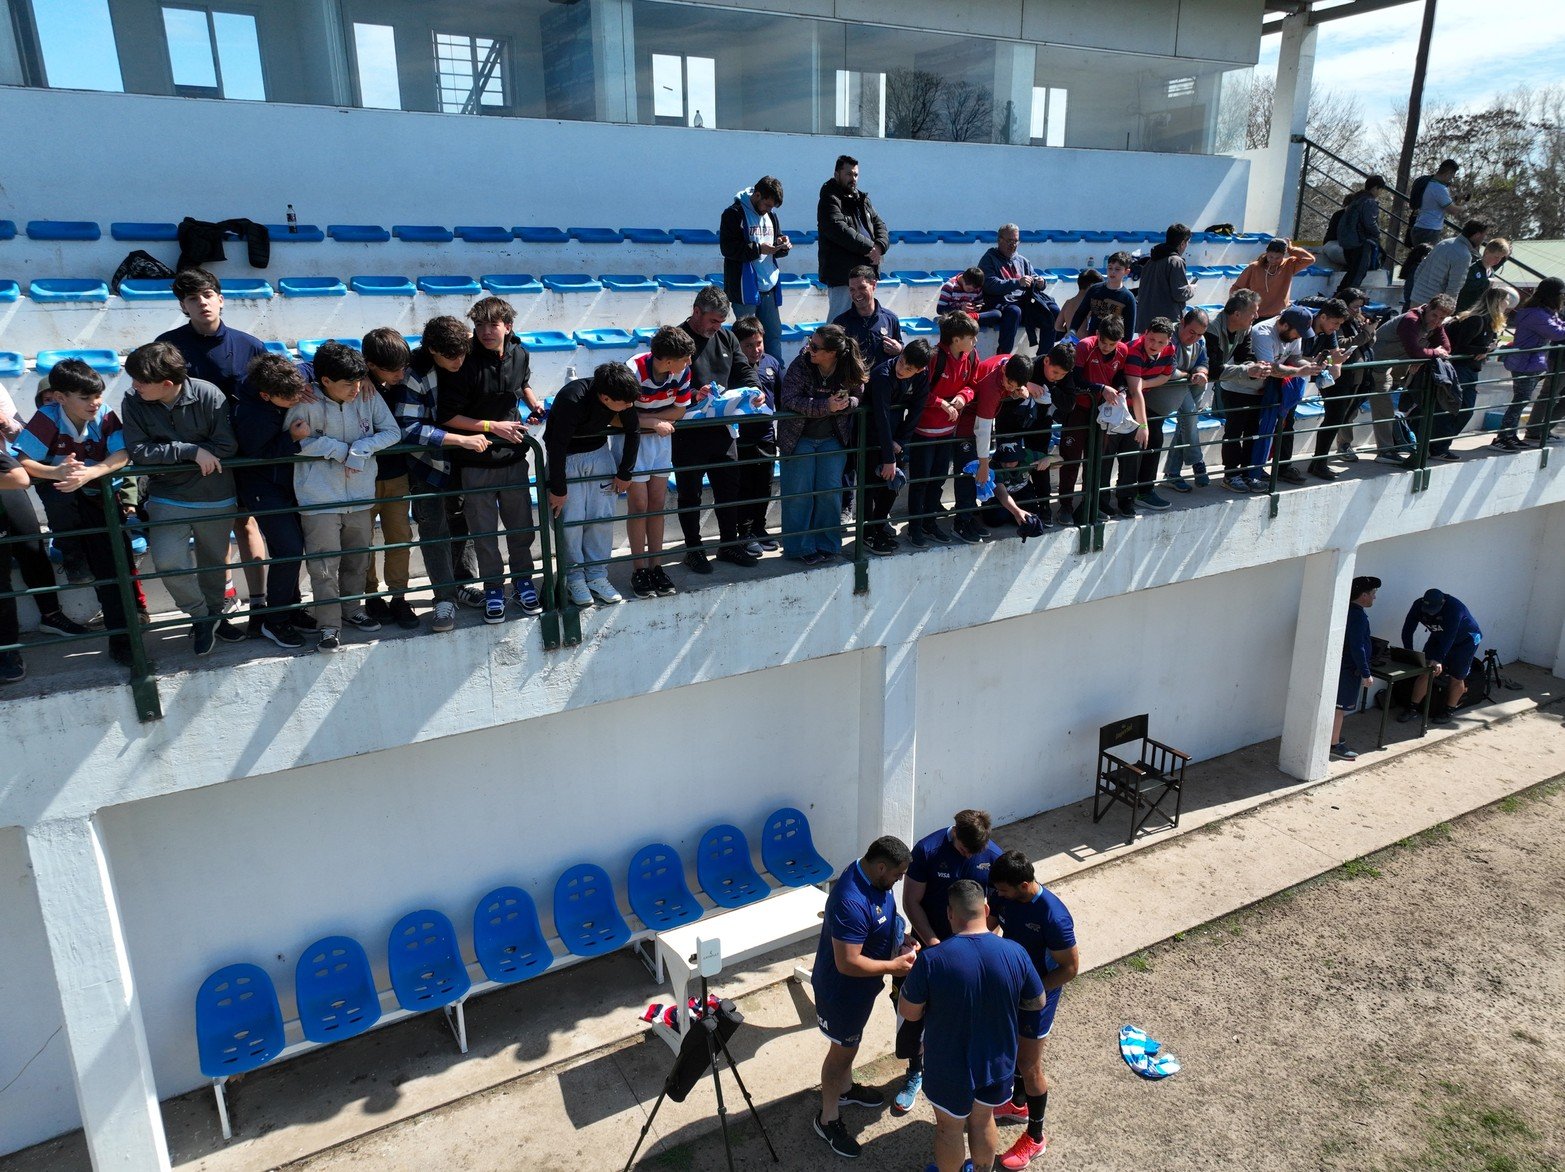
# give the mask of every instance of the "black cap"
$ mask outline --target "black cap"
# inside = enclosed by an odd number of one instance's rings
[[[1366,592],[1379,589],[1383,583],[1379,578],[1371,576],[1358,576],[1352,580],[1350,597],[1355,598]]]
[[[1425,614],[1434,614],[1439,612],[1445,603],[1445,596],[1439,589],[1431,588],[1421,597],[1420,606]]]

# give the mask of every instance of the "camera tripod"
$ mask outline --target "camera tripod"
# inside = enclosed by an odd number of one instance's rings
[[[735,1164],[718,1062],[719,1053],[723,1057],[770,1152],[774,1164],[780,1161],[751,1096],[742,1079],[724,1036],[719,1029],[719,1011],[708,1007],[708,979],[701,975],[699,1009],[692,1011],[685,1005],[679,1009],[693,1014],[690,1025],[656,1102],[643,1126],[623,1172],[630,1171],[664,1100],[677,1088],[683,1068],[701,1060],[700,1055],[704,1051],[704,1069],[710,1069],[729,1170],[735,1172]],[[674,1094],[676,1101],[682,1101],[684,1094]],[[686,1094],[699,1075],[685,1089]],[[687,1051],[695,1057],[687,1057]]]

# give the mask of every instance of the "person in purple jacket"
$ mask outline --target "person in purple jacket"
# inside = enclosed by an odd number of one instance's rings
[[[1516,436],[1523,410],[1531,400],[1544,374],[1551,369],[1550,354],[1538,348],[1565,341],[1565,314],[1561,311],[1565,300],[1565,282],[1555,276],[1542,280],[1527,301],[1516,313],[1514,321],[1514,352],[1502,360],[1512,376],[1512,396],[1493,444],[1505,450],[1517,451],[1529,444],[1540,447],[1546,443],[1555,420],[1549,417],[1546,395],[1533,404],[1527,423],[1526,444]],[[1565,395],[1556,400],[1555,417],[1565,405]]]

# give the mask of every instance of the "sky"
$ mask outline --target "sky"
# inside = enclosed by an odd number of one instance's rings
[[[1424,101],[1483,107],[1489,98],[1525,83],[1540,85],[1565,81],[1565,5],[1557,0],[1438,0]],[[1365,119],[1374,122],[1390,115],[1408,96],[1424,4],[1417,2],[1319,25],[1314,87],[1357,95]],[[1274,76],[1281,36],[1264,38],[1257,73]]]

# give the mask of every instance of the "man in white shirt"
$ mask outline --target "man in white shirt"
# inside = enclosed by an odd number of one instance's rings
[[[1415,245],[1422,243],[1436,244],[1441,238],[1447,211],[1454,204],[1454,195],[1449,188],[1458,169],[1458,162],[1447,158],[1440,165],[1434,175],[1426,178],[1415,209],[1415,217],[1410,232],[1411,242]]]

